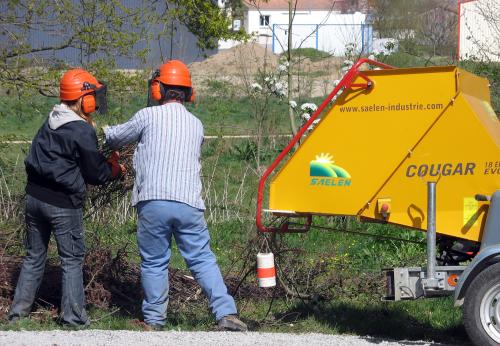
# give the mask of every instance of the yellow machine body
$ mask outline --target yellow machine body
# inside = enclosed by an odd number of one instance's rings
[[[489,195],[500,188],[500,123],[491,106],[488,81],[453,66],[441,67],[363,71],[375,84],[369,89],[345,90],[275,176],[270,184],[269,207],[273,211],[328,215],[355,215],[363,219],[378,220],[422,230],[427,228],[427,182],[436,181],[436,233],[480,242],[488,207],[488,203],[475,201],[475,194]],[[365,82],[359,77],[354,83]]]

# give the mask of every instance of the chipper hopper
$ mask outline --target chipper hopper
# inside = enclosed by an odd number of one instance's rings
[[[365,221],[389,223],[427,232],[427,267],[395,267],[387,270],[387,300],[403,300],[454,294],[457,305],[464,304],[464,321],[471,339],[481,345],[500,344],[500,123],[491,105],[488,81],[454,66],[415,68],[395,68],[362,58],[356,63],[260,179],[258,196],[257,225],[261,232],[281,232],[306,231],[312,226],[312,215],[351,215]],[[262,218],[264,193],[267,180],[274,172],[269,187],[268,212],[282,220],[277,226],[264,226]],[[298,227],[287,220],[298,217],[306,220]],[[320,122],[309,133],[309,128],[321,114]],[[438,244],[440,262],[435,261]]]

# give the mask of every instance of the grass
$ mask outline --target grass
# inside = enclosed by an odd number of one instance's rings
[[[292,50],[292,56],[296,57],[298,56],[302,58],[308,58],[313,62],[321,60],[332,56],[327,52],[322,51],[312,48],[298,48]]]
[[[268,314],[270,300],[258,301],[238,301],[242,319],[248,323],[251,330],[263,332],[302,333],[345,334],[404,340],[422,340],[460,344],[467,344],[467,336],[461,324],[461,310],[453,308],[452,298],[437,298],[430,300],[412,301],[396,303],[387,303],[375,301],[369,296],[361,296],[355,301],[342,299],[312,304],[307,304],[282,300],[274,301]],[[213,320],[205,304],[198,304],[190,307],[189,313],[169,313],[166,330],[179,331],[215,331]],[[115,310],[107,311],[93,308],[89,310],[89,315],[92,320],[91,329],[120,330],[143,330],[136,320]],[[53,330],[61,328],[47,312],[22,321],[16,325],[0,324],[0,330]]]
[[[193,104],[187,104],[187,108],[203,122],[205,130],[205,135],[237,134],[252,134],[256,132],[252,115],[252,102],[249,98],[229,99],[208,96],[200,98]],[[58,100],[35,96],[30,99],[30,103],[20,105],[19,100],[4,97],[0,97],[0,140],[31,140],[46,119],[52,107]],[[146,105],[146,97],[134,97],[124,101],[110,98],[109,114],[103,115],[96,114],[94,118],[99,128],[104,125],[112,125],[121,123],[127,120]],[[283,101],[271,104],[268,112],[279,126],[274,129],[275,133],[286,133],[290,130],[286,121],[288,114],[287,105]]]
[[[395,303],[387,303],[375,301],[369,296],[361,296],[356,300],[348,300],[342,299],[314,304],[307,304],[299,303],[288,306],[280,302],[274,307],[275,311],[281,311],[274,316],[280,322],[278,327],[272,325],[263,327],[263,330],[298,333],[311,331],[330,334],[351,334],[399,339],[421,339],[424,334],[427,340],[454,342],[464,341],[467,337],[461,327],[461,311],[457,309],[452,310],[452,299],[444,298],[422,301],[414,301]],[[454,335],[450,339],[449,335]]]

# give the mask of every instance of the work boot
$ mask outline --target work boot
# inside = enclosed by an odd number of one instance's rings
[[[153,331],[163,331],[165,327],[165,326],[158,324],[146,324],[146,325],[148,329],[146,330]]]
[[[20,317],[16,315],[12,316],[11,315],[8,319],[8,324],[12,326],[15,325],[19,324],[20,320]]]
[[[131,321],[132,324],[144,330],[145,331],[163,331],[165,327],[164,325],[156,324],[149,324],[138,319],[135,319]]]
[[[235,315],[227,315],[222,318],[218,321],[218,325],[219,329],[227,331],[237,331],[244,332],[248,330],[247,325],[243,322]]]

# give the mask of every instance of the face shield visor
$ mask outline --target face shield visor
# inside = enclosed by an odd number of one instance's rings
[[[102,115],[107,113],[107,85],[100,81],[101,87],[96,89],[95,90],[96,106],[96,110]]]

